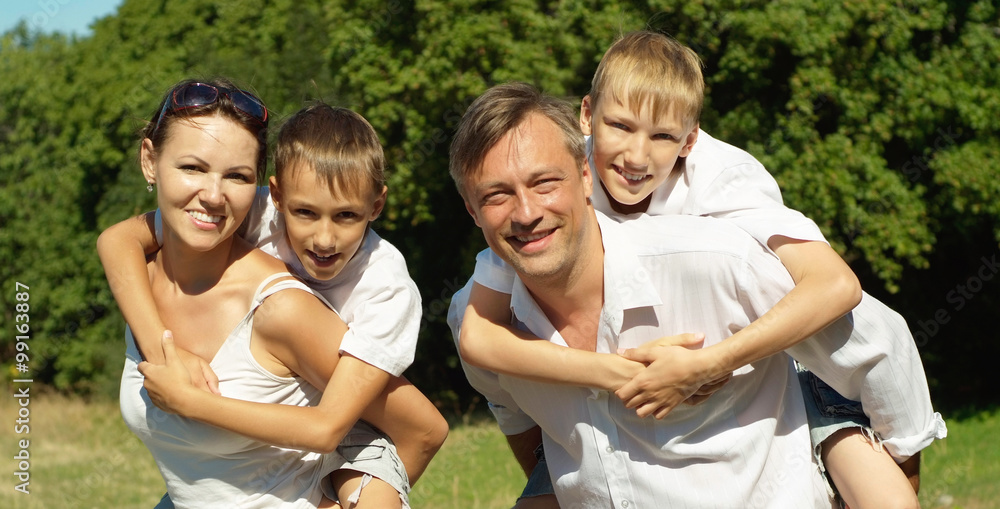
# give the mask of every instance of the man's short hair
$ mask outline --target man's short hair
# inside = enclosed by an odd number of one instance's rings
[[[465,186],[468,179],[478,174],[488,153],[506,134],[519,126],[533,113],[539,113],[555,123],[563,133],[567,149],[575,160],[582,162],[586,156],[585,145],[575,109],[566,101],[544,94],[531,84],[512,82],[491,87],[471,104],[461,120],[450,148],[450,173],[460,193],[468,200]]]
[[[650,107],[654,118],[661,118],[672,108],[677,108],[686,127],[693,127],[700,117],[704,96],[703,64],[694,51],[667,35],[650,31],[638,31],[624,35],[609,48],[599,64],[592,81],[590,95],[593,109],[597,107],[598,102],[609,98],[620,103],[628,102],[630,109],[638,115],[640,108]]]

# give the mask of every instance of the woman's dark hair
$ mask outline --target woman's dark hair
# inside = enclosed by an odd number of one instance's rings
[[[161,101],[152,118],[140,131],[140,139],[151,139],[154,149],[162,146],[171,133],[171,128],[176,120],[219,114],[243,127],[258,140],[258,153],[256,170],[258,182],[262,182],[266,173],[267,150],[267,114],[262,101],[253,94],[240,89],[230,80],[223,78],[215,78],[206,80],[188,79],[180,82],[170,88]],[[176,92],[198,84],[209,85],[218,90],[218,95],[213,101],[197,106],[178,106],[174,101]],[[239,99],[245,103],[248,99],[259,104],[263,115],[253,114],[235,103],[232,94],[243,95]]]

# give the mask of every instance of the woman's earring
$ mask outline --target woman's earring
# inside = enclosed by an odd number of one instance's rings
[[[152,192],[154,190],[153,183],[152,181],[147,181],[147,186],[146,188],[148,192]]]

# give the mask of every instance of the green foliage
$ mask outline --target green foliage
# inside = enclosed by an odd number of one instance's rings
[[[227,75],[257,91],[267,102],[277,124],[315,98],[357,110],[372,122],[383,139],[390,165],[390,200],[378,228],[405,253],[424,298],[425,320],[417,362],[408,374],[447,408],[463,409],[470,397],[444,320],[449,299],[471,272],[473,255],[484,244],[447,177],[447,147],[466,104],[492,84],[522,79],[575,101],[585,94],[600,56],[619,32],[641,28],[647,21],[694,48],[705,62],[708,91],[702,127],[715,136],[751,151],[775,174],[790,205],[812,216],[872,289],[883,293],[914,325],[930,319],[963,274],[974,273],[1000,240],[1000,210],[996,169],[1000,124],[1000,18],[993,2],[784,0],[771,2],[734,0],[566,1],[401,0],[395,1],[185,0],[150,2],[125,0],[117,14],[98,21],[90,38],[30,33],[24,26],[4,35],[0,47],[0,231],[3,290],[0,330],[12,330],[14,281],[31,285],[31,366],[38,378],[67,391],[111,392],[120,369],[122,324],[93,249],[97,234],[111,224],[155,206],[137,169],[135,131],[150,117],[162,92],[182,77]],[[932,366],[946,366],[946,342],[933,341],[924,349]],[[922,304],[904,293],[930,287],[942,298]],[[974,344],[988,344],[988,333],[976,325],[961,326]],[[987,284],[977,296],[977,306],[996,301],[997,289]],[[971,325],[986,312],[970,305],[961,318]],[[0,342],[3,359],[10,359],[15,347],[7,334]],[[976,249],[948,273],[939,269],[967,250]]]

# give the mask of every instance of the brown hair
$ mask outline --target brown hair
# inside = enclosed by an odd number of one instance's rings
[[[286,121],[279,132],[275,155],[275,174],[280,186],[282,179],[297,162],[311,165],[317,176],[332,187],[334,183],[339,184],[343,192],[379,194],[386,182],[384,152],[377,134],[371,124],[359,114],[346,108],[333,107],[321,103],[303,108]]]
[[[488,152],[509,132],[516,128],[532,113],[542,114],[556,124],[564,134],[566,147],[576,161],[581,161],[586,157],[584,141],[575,109],[567,102],[542,93],[535,87],[525,83],[514,82],[495,86],[487,90],[470,105],[460,122],[450,148],[450,173],[461,195],[467,199],[465,187],[467,179],[478,173]]]
[[[678,108],[686,127],[692,127],[698,120],[702,111],[704,92],[704,79],[702,73],[702,62],[693,50],[666,35],[651,31],[638,31],[624,35],[609,48],[600,62],[593,78],[590,94],[593,109],[607,96],[621,103],[627,102],[635,114],[644,106],[651,107],[654,117],[661,117],[667,114],[671,107]]]
[[[243,127],[258,140],[258,152],[256,172],[258,182],[262,182],[266,171],[267,151],[267,120],[261,121],[236,107],[228,94],[221,93],[216,101],[204,105],[179,109],[169,108],[164,109],[164,105],[171,99],[175,91],[183,87],[197,83],[203,83],[220,89],[239,90],[254,97],[263,106],[262,102],[255,95],[242,90],[231,81],[224,78],[217,78],[207,80],[189,79],[181,81],[169,89],[160,103],[152,119],[140,131],[140,139],[151,139],[154,149],[162,146],[171,135],[171,126],[179,119],[187,119],[219,114]]]

